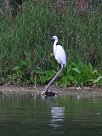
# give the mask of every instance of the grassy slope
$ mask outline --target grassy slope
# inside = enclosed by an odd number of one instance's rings
[[[1,15],[0,20],[0,83],[2,84],[8,82],[16,82],[22,84],[22,85],[27,84],[32,84],[36,82],[40,84],[45,84],[55,73],[59,68],[55,61],[53,56],[51,55],[52,51],[52,47],[50,41],[50,37],[55,34],[62,38],[60,39],[66,51],[67,55],[68,64],[64,74],[57,83],[65,86],[69,85],[88,84],[96,83],[98,84],[102,84],[102,71],[100,70],[102,66],[102,42],[101,38],[102,36],[101,32],[102,24],[102,19],[101,12],[97,11],[89,11],[86,16],[82,17],[79,16],[75,8],[75,7],[70,6],[67,8],[58,8],[46,0],[45,0],[46,4],[42,1],[33,2],[27,1],[23,3],[22,13],[20,13],[15,19],[10,19]]]

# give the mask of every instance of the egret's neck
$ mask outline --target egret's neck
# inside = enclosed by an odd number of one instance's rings
[[[53,50],[55,55],[56,48],[58,41],[59,40],[55,40],[53,46]]]

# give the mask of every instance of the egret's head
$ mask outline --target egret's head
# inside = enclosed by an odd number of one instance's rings
[[[51,39],[54,43],[54,41],[58,42],[58,37],[56,36],[52,36],[52,39]]]

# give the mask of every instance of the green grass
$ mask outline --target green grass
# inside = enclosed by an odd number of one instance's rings
[[[64,74],[61,79],[59,78],[58,84],[65,86],[70,85],[77,85],[102,84],[102,39],[102,35],[101,31],[102,25],[102,19],[101,12],[97,11],[98,10],[92,11],[88,11],[88,12],[85,18],[79,16],[77,10],[71,5],[67,8],[63,8],[60,10],[54,6],[54,4],[49,1],[45,0],[31,1],[30,0],[23,3],[22,12],[15,18],[10,19],[10,18],[0,13],[0,85],[4,84],[8,82],[13,83],[17,83],[21,85],[34,84],[35,80],[39,84],[43,85],[47,83],[54,75],[59,68],[52,55],[52,46],[50,41],[51,35],[57,35],[60,37],[60,41],[63,45],[66,51],[68,64]]]

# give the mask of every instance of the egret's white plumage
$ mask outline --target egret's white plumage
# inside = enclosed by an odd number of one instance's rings
[[[57,45],[55,51],[54,55],[55,53],[55,58],[59,64],[64,64],[66,67],[66,55],[64,50],[62,46],[61,45]]]
[[[54,39],[53,50],[53,51],[55,58],[59,64],[64,64],[66,67],[66,54],[64,48],[60,45],[58,43],[58,37],[57,36],[53,36],[52,39],[53,41]]]
[[[41,93],[42,94],[47,94],[45,95],[49,94],[47,95],[51,94],[52,94],[52,93],[48,91],[48,90],[50,86],[57,78],[62,72],[64,68],[65,65],[66,67],[66,54],[64,48],[60,45],[58,43],[58,37],[57,36],[53,36],[52,39],[54,41],[53,46],[53,53],[57,62],[61,65],[61,69],[60,70],[49,83],[45,89],[46,90]]]

